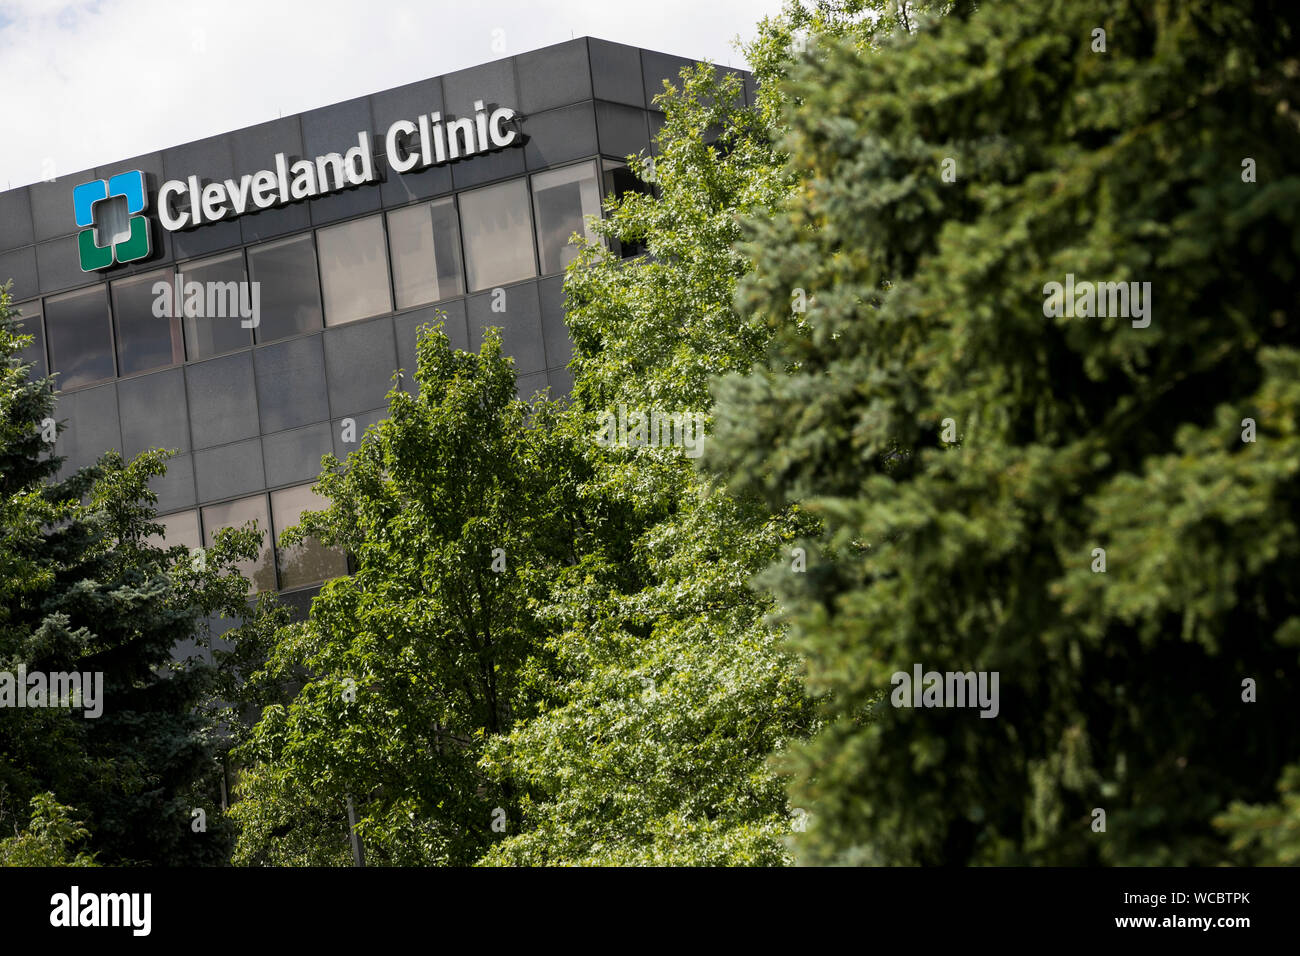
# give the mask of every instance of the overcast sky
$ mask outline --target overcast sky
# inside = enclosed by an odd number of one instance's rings
[[[369,0],[0,0],[0,188],[15,187],[168,147],[586,35],[735,66],[747,66],[732,40],[752,37],[754,24],[764,15],[780,12],[781,0]]]

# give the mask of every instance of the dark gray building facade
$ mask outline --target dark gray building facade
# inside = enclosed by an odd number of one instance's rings
[[[207,544],[218,529],[255,519],[270,532],[262,558],[245,569],[257,590],[278,590],[304,601],[325,579],[347,571],[344,557],[310,545],[289,556],[273,543],[304,509],[320,506],[310,490],[324,452],[347,456],[369,424],[383,418],[395,369],[407,370],[401,387],[411,389],[417,328],[445,310],[447,331],[455,347],[477,349],[487,326],[500,326],[524,396],[549,386],[553,396],[568,393],[571,348],[563,316],[562,270],[575,252],[566,239],[600,211],[601,197],[631,186],[624,158],[645,151],[663,120],[651,100],[690,60],[590,38],[582,38],[0,194],[0,282],[10,278],[25,330],[37,338],[26,355],[38,372],[58,374],[58,418],[67,423],[55,446],[68,471],[92,462],[110,448],[130,456],[155,446],[179,451],[155,489],[168,543]],[[191,308],[189,287],[259,289],[256,325],[242,313],[214,315],[211,293]]]

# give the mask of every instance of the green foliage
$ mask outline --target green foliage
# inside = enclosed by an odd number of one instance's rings
[[[768,603],[746,586],[755,568],[772,558],[783,538],[779,522],[755,525],[754,514],[723,494],[714,494],[648,529],[633,553],[643,569],[639,589],[623,589],[609,583],[617,576],[596,554],[585,559],[549,611],[565,630],[549,644],[559,661],[558,706],[551,707],[489,747],[488,765],[517,781],[526,793],[523,832],[494,849],[488,862],[527,864],[757,865],[784,862],[783,837],[790,827],[781,780],[765,766],[768,755],[808,729],[810,717],[798,679],[796,662],[778,646],[777,634],[761,622]]]
[[[756,36],[744,49],[757,83],[756,107],[770,130],[784,130],[790,113],[802,107],[802,100],[787,82],[796,64],[821,59],[823,46],[840,44],[862,55],[874,53],[900,32],[906,34],[922,28],[938,17],[954,13],[962,15],[971,4],[961,0],[799,0],[787,0],[779,16],[766,17],[759,22]]]
[[[517,818],[512,787],[493,784],[476,765],[487,738],[504,732],[537,704],[528,682],[533,659],[543,655],[543,632],[531,610],[557,565],[571,560],[575,536],[574,489],[583,476],[552,403],[516,399],[513,364],[501,356],[499,333],[489,334],[479,355],[453,351],[441,328],[421,334],[418,347],[418,397],[392,391],[388,418],[373,428],[344,464],[327,455],[317,490],[331,501],[327,511],[307,514],[286,542],[308,533],[355,555],[355,574],[330,582],[314,600],[308,621],[280,628],[253,685],[276,687],[301,674],[303,686],[290,702],[267,705],[253,733],[235,752],[246,764],[232,814],[241,827],[237,863],[339,863],[348,853],[345,801],[352,795],[369,863],[462,865],[474,861],[498,833],[491,828],[495,809]]]
[[[58,803],[53,794],[48,792],[33,796],[30,801],[31,817],[26,829],[9,838],[0,841],[0,867],[83,867],[98,866],[93,853],[75,849],[75,845],[87,839],[90,833],[81,822],[72,819],[73,810]]]
[[[1296,751],[1297,521],[1300,516],[1300,344],[1293,321],[1300,201],[1296,12],[1290,5],[1203,0],[1158,7],[1040,1],[967,10],[887,44],[869,60],[849,44],[828,44],[794,77],[785,147],[805,184],[779,217],[755,220],[749,247],[758,265],[740,286],[739,308],[769,321],[776,341],[756,373],[724,382],[710,464],[739,490],[764,494],[775,509],[798,500],[824,523],[809,547],[809,574],[770,577],[826,722],[811,743],[792,749],[793,800],[814,814],[799,851],[808,862],[1204,864],[1243,858],[1210,824],[1232,801],[1262,802]],[[1002,712],[989,721],[972,710],[893,708],[883,701],[893,672],[999,671]],[[1149,328],[1122,318],[1044,316],[1044,285],[1070,274],[1087,281],[1150,281],[1154,306]],[[791,316],[792,289],[808,291],[807,315]],[[1107,53],[1091,51],[1095,27],[1108,30]],[[1242,182],[1243,158],[1257,161],[1258,183]],[[1258,703],[1242,701],[1243,679],[1258,681]],[[1242,442],[1243,418],[1258,422],[1258,441]],[[1093,548],[1106,549],[1107,573],[1093,573]],[[1092,832],[1092,809],[1107,810],[1107,831]],[[955,159],[956,181],[942,178],[944,159]],[[940,439],[951,418],[958,441]]]
[[[1292,866],[1300,864],[1300,764],[1292,764],[1286,768],[1277,785],[1280,800],[1274,804],[1252,805],[1235,800],[1225,812],[1214,818],[1214,824],[1229,836],[1231,849],[1237,858],[1252,865],[1281,865]]]

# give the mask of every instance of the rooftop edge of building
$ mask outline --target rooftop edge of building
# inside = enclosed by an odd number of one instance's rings
[[[522,116],[554,107],[541,105],[546,99],[529,100],[537,95],[530,86],[527,93],[519,82],[517,61],[548,58],[557,66],[563,60],[563,51],[586,46],[587,96],[561,104],[593,99],[654,110],[653,98],[662,91],[662,79],[677,79],[682,67],[707,61],[586,35],[485,61],[466,68],[433,75],[395,86],[210,134],[197,139],[171,143],[122,159],[110,160],[47,180],[38,180],[0,189],[0,252],[32,242],[9,243],[6,233],[12,224],[10,210],[6,209],[3,197],[72,179],[106,178],[119,170],[141,166],[139,161],[225,137],[246,134],[289,121],[302,122],[303,118],[364,101],[414,92],[435,83],[442,87],[448,78],[470,80],[469,73],[500,74],[505,64],[515,63],[515,101]],[[608,56],[619,51],[637,54],[641,82],[632,85],[628,71],[613,70]],[[444,86],[438,98],[441,111],[448,115],[468,115],[473,109],[465,109],[455,96],[449,105]],[[742,76],[751,102],[753,81],[751,71],[714,63],[717,70]],[[652,68],[647,74],[647,57]],[[36,237],[39,242],[52,236]],[[597,76],[597,61],[602,69]]]

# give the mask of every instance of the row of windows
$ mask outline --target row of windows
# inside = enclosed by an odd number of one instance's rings
[[[205,359],[252,345],[413,307],[530,278],[561,272],[577,252],[567,241],[574,232],[585,233],[585,216],[600,216],[600,189],[595,162],[585,162],[415,205],[109,282],[107,303],[103,284],[22,304],[23,330],[37,338],[27,355],[40,372],[59,372],[59,389],[76,388],[189,361]],[[188,283],[243,283],[246,279],[260,284],[259,325],[243,328],[238,310],[226,310],[227,318],[204,317],[185,304]],[[179,311],[172,305],[173,319],[155,316],[157,282],[172,286],[183,276]],[[622,171],[612,166],[605,170],[605,183],[620,192]]]
[[[184,545],[191,548],[212,547],[217,531],[226,528],[238,528],[253,520],[262,534],[263,547],[257,558],[238,564],[239,571],[249,580],[252,591],[286,590],[318,584],[347,573],[347,558],[340,549],[326,547],[314,539],[307,539],[291,548],[280,547],[277,540],[286,529],[298,523],[304,511],[325,509],[329,502],[312,491],[311,485],[302,485],[182,512],[159,517],[157,521],[165,528],[162,538],[153,540],[156,546]]]

